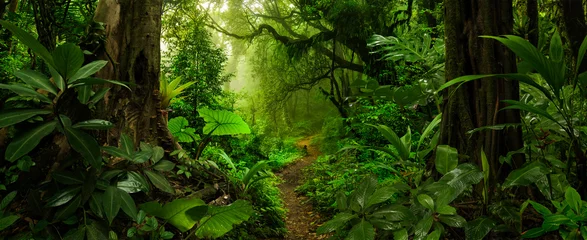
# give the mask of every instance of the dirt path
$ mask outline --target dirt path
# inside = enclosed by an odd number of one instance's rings
[[[287,166],[280,172],[276,174],[283,179],[283,183],[278,186],[282,192],[285,206],[288,210],[286,218],[286,226],[289,232],[284,239],[289,240],[299,240],[306,239],[310,240],[319,239],[325,239],[326,236],[316,236],[315,232],[317,221],[320,217],[317,213],[313,212],[313,209],[310,203],[304,203],[308,198],[304,196],[298,196],[295,191],[295,188],[303,183],[303,172],[302,170],[314,162],[320,153],[317,147],[310,145],[311,137],[303,139],[297,143],[298,147],[302,148],[307,145],[308,155]]]

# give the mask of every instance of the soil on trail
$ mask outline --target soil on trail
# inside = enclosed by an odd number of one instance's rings
[[[302,149],[307,145],[307,155],[285,167],[282,171],[276,174],[282,178],[283,182],[278,186],[282,192],[285,206],[288,210],[286,217],[286,226],[289,232],[284,239],[289,240],[297,240],[306,239],[310,240],[319,239],[325,239],[327,236],[317,236],[314,230],[318,227],[317,224],[320,217],[313,209],[310,203],[307,203],[307,197],[299,195],[295,192],[296,187],[302,184],[304,178],[303,169],[313,163],[320,154],[319,150],[315,146],[309,145],[312,137],[308,137],[298,142],[297,146]]]

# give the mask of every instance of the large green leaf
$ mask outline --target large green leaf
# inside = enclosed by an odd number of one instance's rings
[[[169,120],[168,125],[168,127],[172,135],[176,138],[178,142],[182,142],[189,143],[199,139],[199,136],[194,132],[197,131],[193,128],[189,128],[189,124],[188,120],[183,117],[177,117]]]
[[[6,160],[12,162],[27,154],[31,151],[40,143],[41,139],[50,134],[56,127],[57,123],[56,121],[52,121],[44,124],[33,129],[29,131],[19,135],[8,145],[6,149],[5,156]]]
[[[465,163],[458,166],[453,170],[444,175],[438,182],[440,184],[446,184],[454,189],[454,193],[448,202],[450,202],[455,199],[459,195],[469,186],[479,183],[483,178],[483,173],[479,170],[477,166],[469,163]]]
[[[52,111],[51,110],[39,109],[13,109],[15,110],[10,110],[4,111],[0,113],[0,128],[1,128],[13,125],[29,119],[30,118],[37,115],[44,115],[52,113]]]
[[[515,186],[527,186],[533,183],[551,171],[542,163],[538,161],[534,161],[526,165],[519,169],[512,171],[508,176],[502,185],[503,189]]]
[[[136,218],[138,213],[135,202],[134,201],[130,194],[120,189],[117,189],[119,198],[120,198],[121,208],[129,217],[136,221]]]
[[[522,234],[522,238],[526,239],[527,238],[536,238],[541,236],[547,233],[548,232],[541,227],[536,227],[538,228],[533,228],[527,231],[526,231]]]
[[[21,84],[9,84],[11,85],[5,84],[0,84],[0,89],[6,89],[12,91],[17,94],[21,96],[28,96],[36,98],[43,102],[52,104],[52,100],[50,99],[46,96],[38,92],[33,89],[28,87]]]
[[[20,217],[16,215],[9,215],[2,217],[0,215],[0,231],[1,231],[7,228],[16,222]]]
[[[146,212],[154,216],[164,219],[174,226],[178,228],[180,231],[185,232],[193,228],[193,226],[197,223],[199,219],[194,219],[188,214],[188,210],[198,207],[204,207],[207,205],[200,199],[191,199],[183,198],[181,199],[177,199],[163,206],[157,202],[149,202],[141,205],[140,208]],[[207,211],[207,208],[202,208],[201,211]]]
[[[510,105],[501,109],[503,110],[508,109],[517,109],[522,110],[542,116],[547,118],[555,122],[555,123],[558,122],[555,118],[546,111],[542,109],[517,101],[511,100],[505,100],[501,101]]]
[[[241,117],[234,113],[224,110],[210,110],[205,108],[203,109],[199,109],[198,111],[200,115],[206,122],[203,130],[204,134],[221,135],[248,134],[251,132],[249,126],[243,121]]]
[[[344,228],[345,225],[351,220],[358,217],[356,214],[354,214],[346,212],[343,212],[336,214],[333,218],[322,225],[316,230],[318,234],[324,234],[336,231],[336,230]]]
[[[64,80],[62,76],[51,66],[49,66],[49,70],[51,74],[53,80],[56,86],[61,90],[65,90],[66,85]]]
[[[93,221],[92,223],[86,226],[86,230],[87,240],[102,240],[109,239],[108,234],[108,229],[100,225],[97,221]]]
[[[394,154],[394,156],[398,157],[399,159],[404,161],[408,160],[410,152],[395,132],[390,128],[384,125],[378,125],[366,124],[369,126],[375,127],[391,144],[397,151],[399,155]]]
[[[156,187],[165,192],[173,194],[175,193],[174,189],[171,186],[168,180],[163,176],[155,172],[150,171],[148,170],[144,170],[144,172],[153,184]]]
[[[4,197],[0,203],[0,210],[4,210],[10,203],[16,197],[17,191],[13,191],[11,192],[5,196]]]
[[[64,220],[75,213],[80,206],[81,205],[82,197],[83,196],[79,195],[76,197],[60,210],[55,214],[54,218],[60,220]]]
[[[561,62],[563,59],[564,54],[563,49],[562,43],[560,35],[558,31],[555,31],[555,32],[551,39],[549,53],[550,59],[554,62]]]
[[[121,86],[127,88],[128,90],[132,90],[127,86],[131,83],[118,81],[113,80],[109,80],[97,78],[83,78],[85,79],[80,79],[70,83],[72,88],[73,87],[87,86],[98,85],[111,84]]]
[[[434,201],[431,197],[426,194],[421,194],[417,196],[417,199],[420,204],[426,208],[432,211],[434,211],[435,207]]]
[[[378,204],[386,201],[390,199],[393,195],[396,192],[394,188],[390,186],[386,186],[384,187],[378,188],[368,199],[365,205],[365,208],[368,208],[376,204]]]
[[[447,145],[439,145],[436,150],[436,153],[435,166],[438,172],[444,175],[445,174],[451,171],[457,167],[458,163],[458,153],[456,148],[453,148]]]
[[[135,147],[134,142],[132,139],[129,135],[123,133],[120,137],[120,148],[128,155],[132,157],[134,155],[135,151]]]
[[[79,46],[70,43],[66,43],[57,47],[52,54],[56,70],[66,79],[70,79],[81,67],[84,61],[84,55]]]
[[[576,214],[581,214],[583,201],[582,202],[581,197],[579,193],[573,188],[572,187],[568,187],[565,193],[565,200],[567,203]]]
[[[29,85],[33,87],[48,91],[49,92],[55,94],[53,95],[57,95],[58,91],[57,87],[51,83],[49,79],[44,75],[35,71],[31,70],[19,70],[13,74],[22,80]]]
[[[398,230],[393,232],[394,240],[407,240],[410,238],[408,238],[409,236],[407,231],[404,227],[404,229]]]
[[[466,219],[461,216],[457,215],[439,215],[438,218],[440,221],[449,226],[452,227],[460,228],[465,227],[466,223],[467,223]]]
[[[62,171],[58,171],[56,172],[55,172],[51,175],[54,180],[62,184],[69,185],[83,185],[85,181],[85,177],[84,174],[78,171],[74,172]]]
[[[349,197],[351,201],[349,201],[351,208],[356,212],[360,212],[366,208],[366,204],[369,199],[375,191],[377,186],[377,180],[373,176],[369,176],[364,178],[357,188],[353,191]]]
[[[80,68],[76,73],[76,74],[72,76],[69,80],[70,82],[74,82],[80,79],[88,78],[100,70],[105,66],[109,63],[108,62],[103,60],[99,60],[92,62]]]
[[[76,88],[78,95],[78,100],[83,104],[87,104],[89,101],[91,97],[92,93],[92,87],[89,85],[84,85],[86,86],[81,86]]]
[[[111,224],[113,220],[117,215],[121,207],[121,199],[119,196],[119,191],[116,187],[112,186],[108,186],[105,191],[102,197],[103,210],[108,220],[109,224]]]
[[[579,70],[584,59],[585,54],[587,51],[587,36],[586,36],[583,41],[579,49],[577,59],[577,63],[575,72],[578,73],[579,73]]]
[[[349,240],[371,240],[375,239],[375,230],[372,224],[365,220],[366,219],[361,219],[361,220],[358,224],[354,225],[352,229],[349,231],[348,236],[344,239]]]
[[[208,211],[208,215],[200,220],[200,225],[195,234],[200,238],[217,238],[232,230],[233,226],[249,219],[249,218],[254,212],[252,206],[248,201],[242,200],[238,200],[229,205],[219,207],[211,206]]]
[[[416,238],[421,239],[427,235],[431,228],[434,221],[433,216],[429,216],[422,219],[415,225],[414,232]]]
[[[100,147],[98,143],[95,138],[88,134],[80,130],[67,126],[65,126],[65,134],[72,148],[82,155],[85,160],[92,166],[97,169],[100,168],[102,161]]]
[[[422,133],[422,134],[418,142],[417,148],[415,149],[419,150],[421,145],[424,141],[433,131],[436,126],[441,122],[442,118],[442,114],[438,114],[427,126]]]
[[[95,130],[105,130],[109,129],[113,127],[112,123],[108,121],[100,119],[92,119],[94,120],[90,120],[79,122],[72,126],[74,128],[86,129]]]
[[[72,187],[68,188],[56,193],[50,198],[47,201],[46,207],[55,207],[63,205],[67,203],[75,197],[81,190],[81,186],[75,186],[77,187]]]
[[[49,66],[54,66],[53,58],[49,51],[30,34],[13,24],[4,20],[0,20],[0,24],[4,27],[12,32],[12,34],[28,47],[35,53],[39,55]]]
[[[377,218],[384,217],[391,221],[402,221],[413,220],[415,217],[411,210],[408,208],[402,205],[398,204],[391,204],[393,205],[388,205],[378,209],[372,213],[373,218],[374,217],[379,217]]]
[[[483,216],[467,223],[465,229],[466,240],[483,240],[486,235],[495,227],[496,223],[493,219]]]

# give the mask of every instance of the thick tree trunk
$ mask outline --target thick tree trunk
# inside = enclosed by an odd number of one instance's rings
[[[132,83],[132,91],[115,86],[110,91],[105,98],[104,105],[100,110],[100,115],[114,123],[118,126],[109,132],[106,141],[115,146],[121,132],[128,134],[137,142],[143,141],[159,145],[167,149],[172,149],[174,145],[173,140],[167,128],[167,124],[160,108],[159,79],[160,69],[160,48],[162,0],[101,0],[96,11],[95,20],[106,23],[106,31],[107,39],[105,48],[104,59],[109,59],[113,61],[99,73],[99,77],[107,79],[113,79]]]
[[[57,7],[55,0],[45,0],[43,1],[31,1],[33,7],[34,15],[38,37],[39,42],[45,46],[51,52],[56,46],[57,28],[56,24],[56,19],[54,13]]]
[[[583,0],[561,0],[562,5],[563,19],[567,37],[570,42],[571,52],[572,50],[574,62],[576,63],[576,58],[578,54],[580,47],[584,39],[587,34],[587,24],[585,18],[585,13],[583,7]],[[580,67],[580,72],[587,71],[587,61],[583,61],[582,65]]]
[[[501,176],[497,176],[500,167],[499,156],[504,155],[509,151],[517,150],[523,147],[520,129],[504,131],[484,131],[478,132],[471,136],[466,132],[479,127],[507,123],[520,123],[519,111],[510,110],[498,111],[505,105],[500,101],[508,99],[519,99],[519,87],[517,82],[500,79],[484,79],[465,84],[455,91],[454,86],[444,93],[443,117],[440,144],[446,144],[458,149],[459,153],[466,155],[470,158],[470,162],[477,163],[481,166],[480,155],[481,148],[487,155],[493,178],[507,176],[508,171],[505,165],[501,168]],[[516,71],[515,55],[495,40],[478,37],[482,35],[498,35],[511,34],[513,30],[512,0],[445,0],[446,78],[449,81],[460,76],[473,74],[510,73]],[[515,163],[520,165],[524,159],[520,156],[516,156]]]

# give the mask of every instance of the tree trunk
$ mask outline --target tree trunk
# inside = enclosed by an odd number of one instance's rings
[[[538,47],[539,36],[538,7],[537,0],[527,0],[526,9],[527,15],[529,20],[528,29],[528,41],[533,44],[533,45]]]
[[[563,19],[567,37],[570,42],[571,52],[572,50],[574,62],[576,63],[576,58],[578,54],[580,47],[584,39],[587,34],[587,24],[586,24],[583,0],[561,0],[562,5]],[[582,72],[587,71],[587,61],[583,61],[579,69],[581,73]]]
[[[506,106],[500,101],[508,99],[519,99],[519,86],[517,82],[500,79],[484,79],[464,84],[455,91],[455,86],[444,92],[443,118],[441,132],[440,144],[446,144],[458,149],[459,153],[468,156],[471,162],[476,163],[481,167],[480,152],[482,148],[487,155],[492,177],[503,178],[510,172],[505,164],[501,169],[502,173],[498,175],[498,169],[500,169],[499,156],[523,147],[523,143],[520,129],[515,129],[504,131],[484,131],[478,132],[471,136],[466,131],[485,126],[507,123],[520,123],[519,111],[512,110],[498,111]],[[498,35],[511,34],[513,30],[513,13],[511,0],[444,0],[445,10],[446,78],[447,82],[459,76],[474,74],[507,73],[516,72],[515,55],[497,41],[478,37],[482,35]],[[518,165],[523,163],[523,156],[515,156],[514,163]]]
[[[42,1],[31,1],[33,7],[34,15],[38,37],[39,42],[47,48],[50,52],[55,49],[56,45],[57,30],[55,14],[54,13],[57,7],[55,0],[44,0]]]
[[[162,0],[101,0],[96,11],[95,20],[106,23],[106,33],[107,39],[103,58],[113,60],[103,70],[99,72],[98,77],[106,79],[113,79],[132,83],[131,91],[114,85],[105,98],[104,104],[99,111],[100,116],[116,124],[116,128],[108,133],[105,140],[111,145],[116,145],[120,133],[125,133],[131,136],[136,143],[143,141],[159,145],[166,149],[172,149],[174,145],[172,137],[168,129],[160,104],[159,84],[160,64],[160,48]]]

